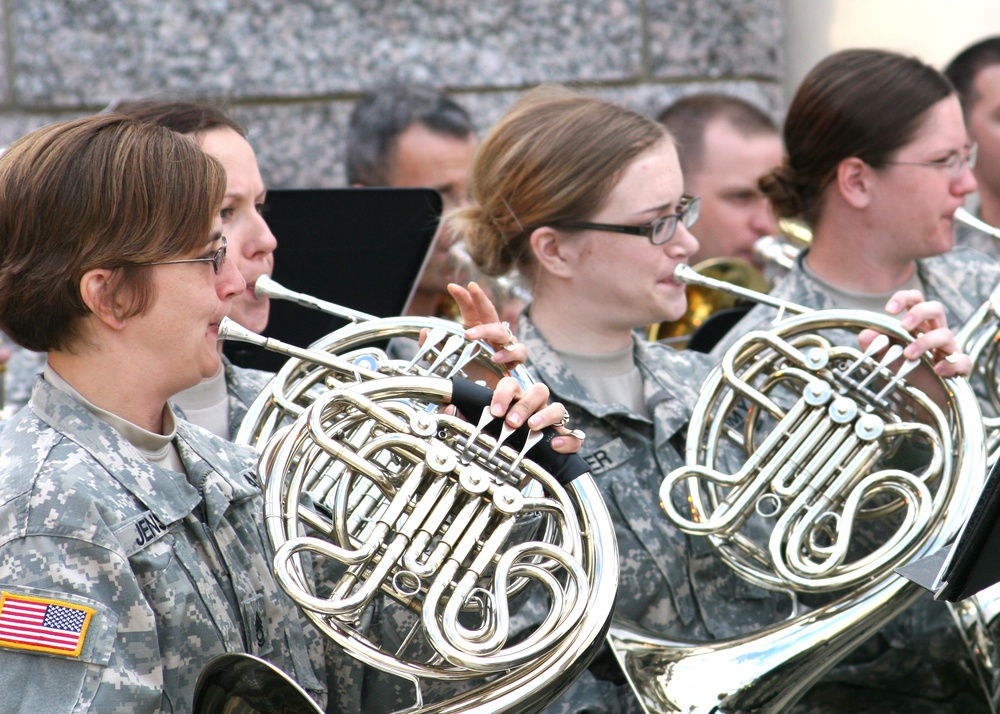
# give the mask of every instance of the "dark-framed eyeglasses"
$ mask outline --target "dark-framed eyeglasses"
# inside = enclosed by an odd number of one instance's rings
[[[220,236],[221,246],[212,256],[203,258],[179,259],[173,260],[157,261],[134,264],[141,266],[149,266],[175,264],[208,262],[212,264],[215,274],[218,275],[225,263],[227,252],[227,240],[225,236]]]
[[[961,150],[952,152],[946,157],[940,160],[927,162],[905,161],[887,161],[886,164],[895,165],[925,166],[945,169],[950,177],[957,178],[961,176],[966,166],[971,170],[975,167],[978,153],[978,146],[977,142],[972,142]]]
[[[700,212],[700,197],[683,195],[678,204],[678,210],[674,213],[664,216],[649,224],[637,226],[629,225],[609,224],[578,221],[562,223],[555,226],[576,229],[607,231],[632,235],[645,236],[654,245],[661,245],[667,242],[674,236],[678,222],[682,222],[685,227],[691,227],[696,221]]]

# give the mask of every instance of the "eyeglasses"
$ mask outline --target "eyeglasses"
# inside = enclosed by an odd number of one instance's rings
[[[696,221],[700,212],[700,197],[684,195],[680,199],[677,212],[662,217],[650,224],[638,226],[586,222],[579,221],[563,223],[556,227],[562,227],[576,229],[589,229],[644,236],[654,245],[664,244],[674,236],[678,222],[681,221],[685,227],[691,227]]]
[[[927,162],[893,161],[887,161],[886,164],[895,165],[927,166],[938,168],[944,168],[950,177],[957,178],[961,176],[966,166],[971,170],[975,167],[978,151],[978,145],[975,141],[960,150],[952,152],[945,158],[937,161]]]
[[[208,262],[212,264],[215,274],[218,275],[225,263],[227,252],[227,240],[225,236],[220,236],[221,246],[211,257],[186,259],[168,260],[134,264],[141,266],[149,266],[175,264]]]

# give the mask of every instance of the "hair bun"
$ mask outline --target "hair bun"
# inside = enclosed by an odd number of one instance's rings
[[[800,190],[800,184],[793,169],[788,164],[783,164],[767,173],[759,179],[759,186],[771,203],[776,215],[780,218],[800,216],[805,210],[805,200]]]

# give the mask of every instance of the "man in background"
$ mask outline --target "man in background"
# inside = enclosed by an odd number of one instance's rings
[[[776,235],[778,227],[769,202],[758,186],[758,178],[782,163],[783,152],[781,138],[775,122],[759,108],[742,99],[719,93],[703,93],[682,98],[663,110],[658,117],[674,137],[685,183],[685,193],[701,197],[701,207],[698,219],[692,230],[699,243],[699,250],[690,257],[690,264],[705,275],[765,293],[772,279],[784,273],[784,269],[768,264],[755,252],[755,243],[763,236]],[[651,328],[651,335],[680,348],[686,346],[697,351],[707,351],[747,310],[729,297],[714,293],[712,298],[695,299],[692,293],[699,290],[689,287],[689,310],[680,320]],[[708,266],[703,265],[705,261],[724,258],[728,260]]]
[[[702,197],[700,215],[692,230],[700,245],[699,251],[690,257],[692,266],[709,258],[732,257],[759,264],[754,252],[754,244],[759,237],[776,234],[777,225],[769,203],[757,185],[758,178],[782,162],[782,145],[778,129],[773,120],[759,108],[739,98],[715,93],[703,93],[682,98],[662,111],[658,118],[674,135],[685,183],[685,193]]]
[[[469,172],[477,140],[468,112],[453,100],[435,89],[420,85],[397,85],[376,90],[365,95],[356,103],[349,120],[346,155],[346,174],[348,183],[353,186],[425,187],[434,189],[442,196],[444,212],[468,203]],[[410,315],[450,315],[451,299],[446,289],[448,283],[466,278],[456,268],[455,258],[448,253],[457,239],[443,226],[435,237],[428,262],[408,311]]]
[[[963,50],[949,63],[944,72],[957,90],[962,106],[967,130],[971,140],[978,143],[978,153],[973,171],[978,185],[978,192],[970,198],[967,207],[982,220],[993,226],[1000,226],[1000,36],[993,36],[980,41]],[[969,247],[983,252],[1000,259],[1000,241],[981,232],[959,225],[956,231],[956,245]]]

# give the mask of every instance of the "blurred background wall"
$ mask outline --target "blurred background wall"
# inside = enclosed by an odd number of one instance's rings
[[[0,7],[0,145],[46,123],[99,111],[116,100],[149,96],[222,99],[249,129],[268,184],[277,187],[342,186],[342,133],[351,104],[361,91],[389,81],[420,81],[447,88],[468,108],[484,131],[524,89],[541,82],[564,82],[652,114],[679,96],[708,88],[731,92],[761,104],[779,119],[791,90],[809,67],[828,52],[850,45],[878,45],[915,52],[938,66],[971,40],[1000,31],[995,0],[541,0],[1,0]]]
[[[714,87],[754,100],[778,115],[783,109],[783,21],[781,0],[274,0],[3,0],[0,13],[5,31],[0,39],[0,145],[50,121],[96,112],[118,99],[152,96],[222,98],[249,129],[267,182],[274,187],[342,186],[342,134],[352,102],[364,90],[392,80],[425,82],[448,89],[470,110],[477,125],[485,130],[525,88],[543,82],[569,83],[652,114],[681,94]]]

